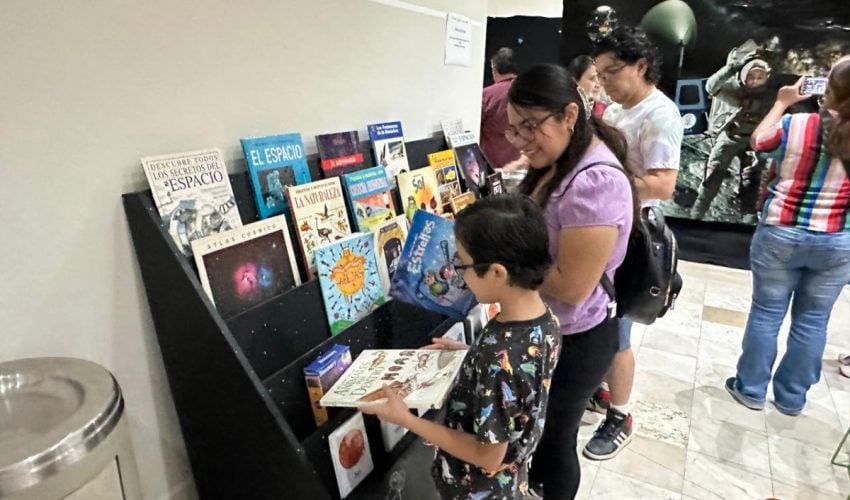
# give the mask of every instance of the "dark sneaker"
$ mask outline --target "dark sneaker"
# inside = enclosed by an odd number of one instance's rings
[[[746,407],[752,410],[763,410],[764,406],[764,401],[757,401],[742,394],[736,386],[736,377],[729,377],[725,383],[725,388],[736,401]]]
[[[605,419],[596,430],[593,437],[584,448],[583,453],[586,457],[595,460],[606,460],[614,457],[632,440],[633,423],[631,414],[626,415],[613,408],[608,408]]]
[[[601,388],[598,388],[591,398],[588,400],[588,404],[585,410],[602,414],[606,414],[607,411],[611,404],[610,393],[609,391]]]

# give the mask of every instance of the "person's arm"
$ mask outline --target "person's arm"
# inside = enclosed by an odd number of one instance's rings
[[[433,444],[445,452],[465,462],[479,467],[488,472],[495,472],[501,467],[507,450],[507,442],[503,442],[490,444],[479,441],[477,436],[447,427],[416,416],[410,413],[402,398],[389,388],[384,386],[384,395],[387,399],[386,403],[364,405],[359,408],[363,413],[375,415],[382,421],[389,422],[406,428]]]
[[[567,228],[561,230],[558,240],[558,252],[556,262],[547,275],[541,288],[541,292],[566,304],[579,305],[588,298],[599,283],[618,238],[618,229],[614,226],[588,226],[590,227]]]
[[[721,68],[710,77],[707,80],[705,86],[706,92],[713,97],[717,95],[728,80],[733,77],[738,70],[737,66],[732,64],[727,64]]]
[[[750,139],[750,144],[753,149],[757,151],[768,151],[778,147],[778,140],[781,139],[781,128],[778,126],[787,108],[810,97],[810,96],[800,93],[800,87],[803,79],[802,77],[793,85],[782,87],[778,92],[776,101],[770,110],[753,132]]]
[[[674,107],[660,107],[647,117],[641,125],[640,138],[640,145],[641,155],[645,163],[643,166],[644,174],[634,181],[640,200],[659,199],[664,200],[672,197],[675,189],[680,161],[681,147],[684,132],[679,111]]]
[[[674,193],[678,174],[678,169],[672,169],[654,168],[646,171],[644,177],[635,177],[635,186],[640,199],[660,199],[664,200],[672,197]]]

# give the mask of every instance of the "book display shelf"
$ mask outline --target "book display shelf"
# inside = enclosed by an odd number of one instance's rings
[[[414,348],[430,343],[431,337],[441,335],[456,321],[397,301],[390,301],[339,335],[331,337],[318,281],[314,279],[237,315],[222,318],[200,284],[193,259],[182,254],[162,223],[149,190],[123,195],[123,202],[163,360],[200,498],[286,498],[339,499],[327,438],[331,431],[353,414],[355,410],[329,408],[329,420],[318,428],[314,421],[302,369],[333,344],[347,344],[355,358],[363,349]],[[370,416],[365,420],[375,468],[348,498],[382,498],[411,489],[428,474],[428,449],[410,432],[390,453],[384,452],[379,422]],[[246,172],[230,176],[243,224],[259,220]],[[426,155],[447,148],[443,138],[406,142],[411,165],[428,165]],[[321,178],[315,154],[308,161],[314,179]],[[361,145],[367,163],[375,161],[369,147]]]

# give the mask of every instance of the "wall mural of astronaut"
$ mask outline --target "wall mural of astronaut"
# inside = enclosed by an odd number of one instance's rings
[[[829,67],[841,54],[850,53],[850,12],[844,0],[764,0],[757,2],[734,0],[565,0],[560,59],[565,62],[580,54],[589,52],[592,42],[617,25],[642,26],[658,44],[664,59],[664,76],[659,87],[679,105],[685,128],[677,187],[674,197],[661,205],[668,216],[720,222],[756,224],[762,175],[773,160],[770,156],[754,153],[749,146],[749,136],[773,104],[779,87],[793,83],[801,76],[825,76]],[[792,108],[791,112],[817,110],[817,96]]]

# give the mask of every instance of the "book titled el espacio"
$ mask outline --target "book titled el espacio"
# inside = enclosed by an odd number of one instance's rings
[[[297,132],[279,135],[240,139],[246,162],[259,216],[263,219],[279,214],[290,215],[285,194],[286,187],[310,182],[311,178],[303,147],[302,138]]]

